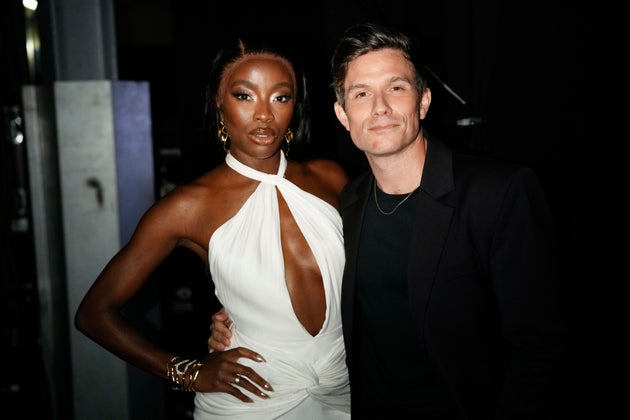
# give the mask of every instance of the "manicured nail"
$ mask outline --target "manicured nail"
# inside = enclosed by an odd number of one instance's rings
[[[266,362],[266,361],[261,355],[257,355],[256,358],[257,361],[262,362]]]

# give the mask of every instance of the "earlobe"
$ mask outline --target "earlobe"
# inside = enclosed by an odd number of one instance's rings
[[[344,127],[348,132],[349,130],[349,126],[347,116],[343,108],[340,103],[336,101],[334,104],[334,110],[337,117],[339,121]]]
[[[217,102],[216,107],[216,114],[221,122],[222,120],[223,122],[224,118],[222,113],[221,104]]]

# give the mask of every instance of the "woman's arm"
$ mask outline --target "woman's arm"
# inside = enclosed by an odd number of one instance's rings
[[[186,238],[187,220],[196,217],[190,215],[190,206],[185,206],[185,198],[176,193],[162,199],[144,214],[130,240],[107,264],[81,301],[74,318],[76,328],[95,342],[127,362],[159,377],[170,380],[175,387],[205,392],[227,392],[244,401],[252,400],[240,391],[244,388],[263,398],[268,396],[261,390],[272,390],[267,382],[252,369],[236,362],[242,356],[262,363],[264,359],[258,354],[248,349],[239,348],[205,357],[203,361],[181,358],[154,343],[127,321],[122,312],[123,308],[141,289],[161,262]],[[196,375],[193,381],[189,378],[192,372]],[[186,362],[175,366],[180,361]]]

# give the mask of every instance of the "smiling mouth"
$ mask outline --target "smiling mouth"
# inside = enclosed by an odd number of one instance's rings
[[[375,120],[372,125],[367,128],[371,131],[378,132],[389,131],[397,128],[400,124],[399,122],[390,119],[386,119],[380,118],[379,121]]]
[[[369,128],[370,131],[380,133],[378,132],[383,132],[390,131],[395,129],[399,126],[395,124],[389,124],[385,125],[381,125],[373,126]]]

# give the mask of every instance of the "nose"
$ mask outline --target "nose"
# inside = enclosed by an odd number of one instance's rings
[[[385,95],[381,93],[374,94],[373,111],[373,115],[381,115],[389,113],[391,109]]]
[[[272,111],[269,105],[265,102],[260,102],[256,107],[255,112],[255,116],[256,121],[265,122],[263,123],[268,123],[274,120],[274,116]]]

